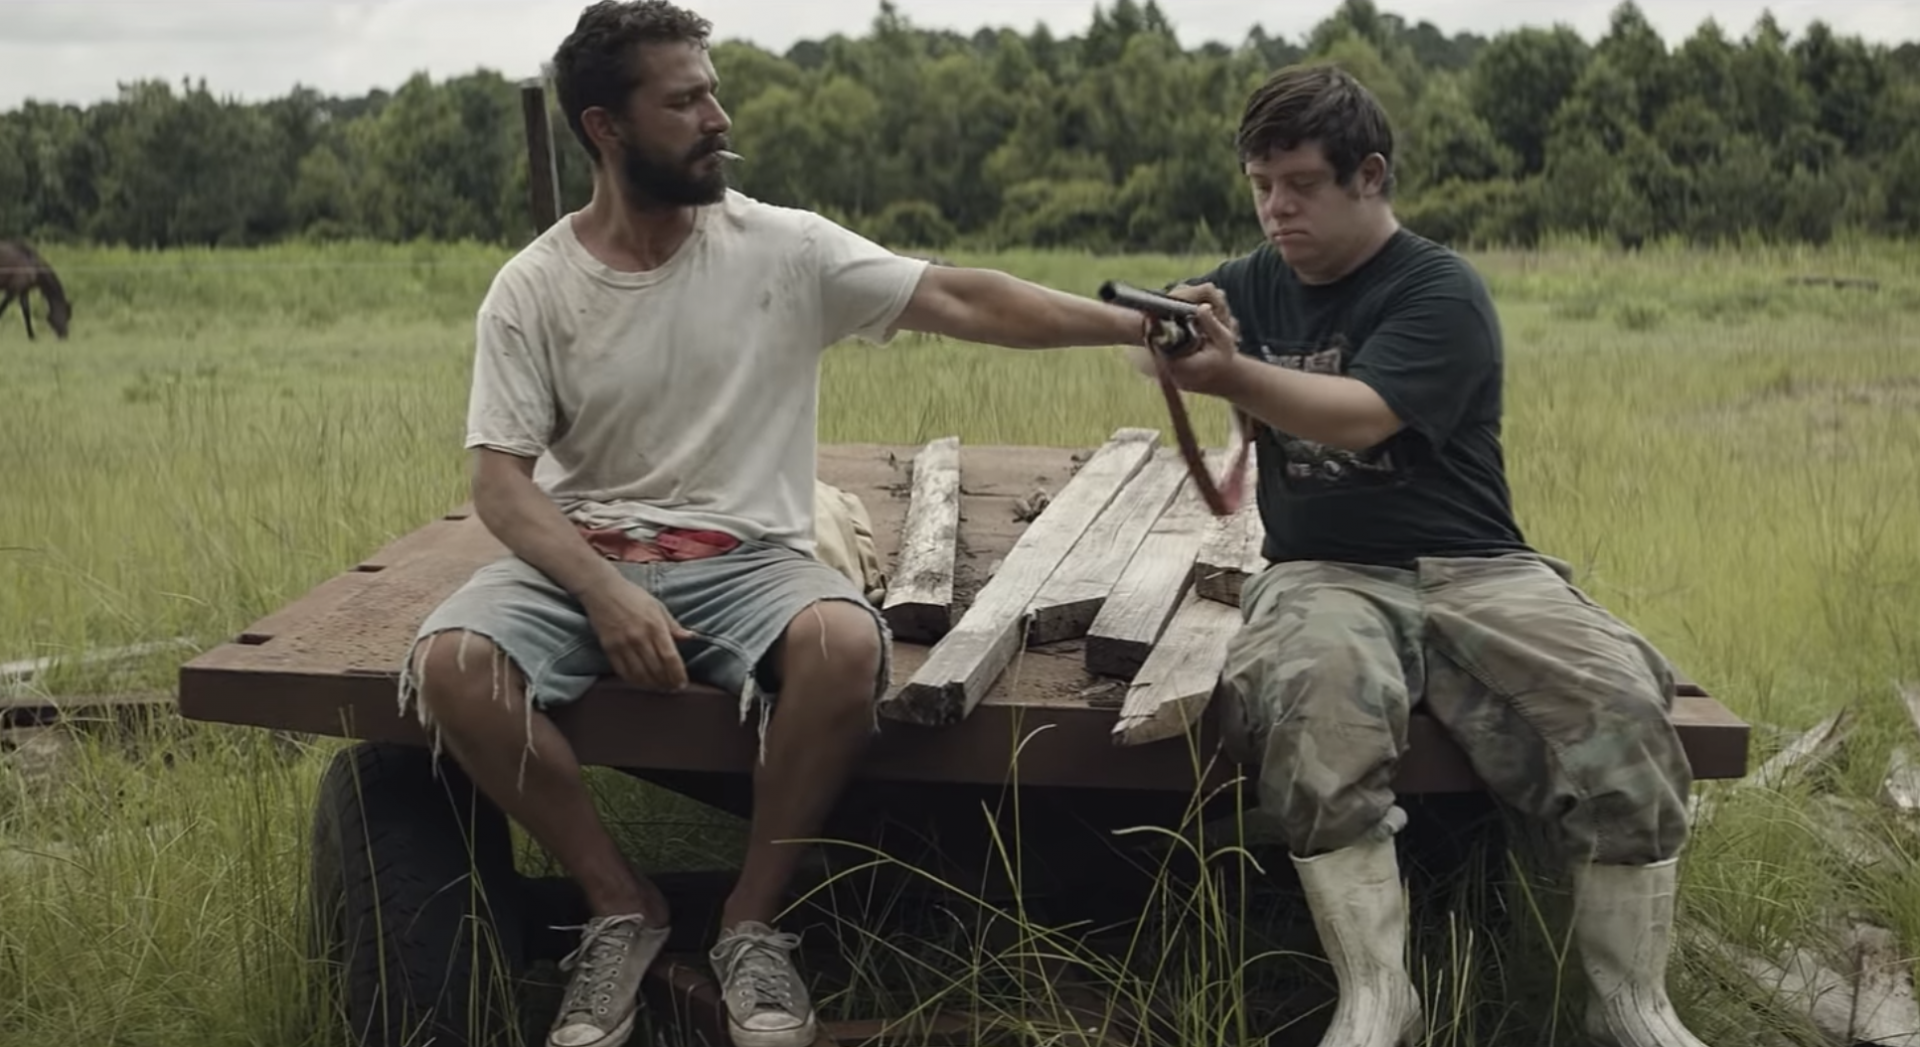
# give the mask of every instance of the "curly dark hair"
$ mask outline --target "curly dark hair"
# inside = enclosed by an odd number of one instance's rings
[[[1373,94],[1351,74],[1331,62],[1292,66],[1279,70],[1249,96],[1235,142],[1242,162],[1263,157],[1274,149],[1289,151],[1308,141],[1318,141],[1335,172],[1337,184],[1347,187],[1364,158],[1376,152],[1388,162],[1383,194],[1390,197],[1395,184],[1394,165],[1395,136],[1388,115]]]
[[[573,31],[560,45],[551,64],[557,98],[570,130],[590,156],[597,161],[600,154],[583,127],[582,112],[597,106],[620,112],[630,92],[644,80],[635,63],[637,46],[652,43],[688,43],[707,48],[712,27],[707,19],[664,0],[601,0],[584,9]]]

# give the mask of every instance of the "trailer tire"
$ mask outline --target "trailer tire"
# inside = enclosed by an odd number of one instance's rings
[[[324,1013],[339,1016],[354,1047],[505,1045],[520,1043],[518,989],[526,964],[522,891],[506,819],[451,760],[413,746],[363,742],[336,755],[319,783],[312,826],[309,913],[309,954],[321,962]]]

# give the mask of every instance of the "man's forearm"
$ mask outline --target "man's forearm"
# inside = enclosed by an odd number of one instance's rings
[[[477,466],[474,487],[475,508],[483,523],[508,550],[552,578],[554,582],[584,602],[607,586],[625,581],[612,564],[593,549],[572,523],[530,477],[509,465]]]
[[[957,339],[1009,347],[1034,349],[1137,344],[1143,335],[1143,322],[1138,312],[1088,298],[1055,290],[990,269],[954,269],[941,272],[942,295],[929,311],[937,332]]]
[[[1236,357],[1231,374],[1215,392],[1255,419],[1288,434],[1346,450],[1361,451],[1385,441],[1402,426],[1373,389],[1361,381],[1343,376],[1308,372],[1264,363],[1247,357]]]

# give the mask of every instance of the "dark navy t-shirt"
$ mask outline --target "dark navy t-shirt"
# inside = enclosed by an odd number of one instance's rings
[[[1258,508],[1266,529],[1264,553],[1269,561],[1318,560],[1409,566],[1420,556],[1487,556],[1529,550],[1512,511],[1501,443],[1504,344],[1491,296],[1475,271],[1454,252],[1402,228],[1361,269],[1330,285],[1303,285],[1270,244],[1227,262],[1190,283],[1213,283],[1224,291],[1241,332],[1241,352],[1273,365],[1351,377],[1371,385],[1407,426],[1379,446],[1354,454],[1256,424]]]

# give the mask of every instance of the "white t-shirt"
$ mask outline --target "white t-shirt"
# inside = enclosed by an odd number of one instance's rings
[[[723,202],[698,209],[694,231],[666,265],[646,273],[620,272],[601,263],[583,248],[567,215],[516,255],[497,274],[480,308],[466,444],[538,459],[535,481],[575,523],[644,532],[660,525],[715,530],[812,552],[819,364],[825,349],[852,335],[883,344],[928,264],[902,257],[814,213],[765,204],[731,190]]]

